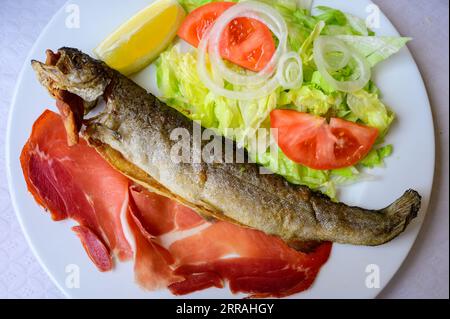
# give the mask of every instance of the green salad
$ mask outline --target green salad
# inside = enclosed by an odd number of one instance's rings
[[[336,89],[317,67],[314,57],[314,44],[318,37],[336,39],[344,42],[354,53],[364,57],[371,68],[401,49],[410,39],[403,37],[380,37],[366,27],[365,20],[332,8],[321,6],[314,8],[312,15],[310,8],[301,6],[309,1],[282,0],[276,1],[259,0],[268,4],[280,13],[286,22],[288,31],[287,42],[289,50],[296,52],[301,57],[303,72],[303,82],[300,87],[288,89],[279,87],[266,96],[251,100],[243,100],[227,98],[213,92],[202,83],[197,71],[198,56],[197,49],[184,50],[177,41],[161,54],[156,63],[157,84],[164,101],[193,120],[200,121],[202,126],[212,129],[224,136],[234,139],[246,148],[250,156],[258,163],[271,171],[284,177],[291,183],[300,184],[321,191],[336,200],[336,185],[359,181],[363,168],[371,168],[384,165],[384,159],[392,154],[393,146],[384,144],[384,139],[396,115],[380,100],[380,92],[371,80],[361,89],[351,92]],[[256,151],[250,146],[258,134],[258,128],[270,128],[270,113],[276,109],[286,109],[309,113],[327,118],[331,116],[375,128],[379,133],[375,143],[369,153],[356,164],[338,169],[314,169],[295,162],[287,157],[281,149],[274,153],[268,148]],[[350,79],[357,70],[357,63],[349,63],[344,67],[330,74],[336,81]],[[188,13],[203,5],[215,1],[207,0],[178,0]],[[226,83],[227,88],[239,91],[239,87]],[[238,129],[230,135],[229,128]]]

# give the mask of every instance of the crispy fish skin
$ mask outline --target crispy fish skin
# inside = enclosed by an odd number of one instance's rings
[[[89,102],[103,96],[106,101],[106,107],[98,116],[86,121],[85,137],[109,163],[126,175],[148,188],[175,199],[203,215],[232,222],[278,236],[289,244],[304,241],[328,241],[358,245],[379,245],[387,242],[399,235],[417,214],[420,207],[421,197],[415,190],[408,190],[394,203],[382,210],[370,210],[333,202],[328,197],[303,186],[290,184],[281,176],[260,174],[258,165],[250,163],[225,163],[223,158],[210,163],[177,163],[171,160],[171,149],[178,141],[170,139],[170,133],[177,128],[183,128],[192,133],[196,124],[152,95],[115,70],[75,49],[62,47],[58,52],[58,61],[48,64],[32,61],[32,65],[37,74],[38,79],[44,86],[69,91]],[[198,152],[194,146],[193,153]]]

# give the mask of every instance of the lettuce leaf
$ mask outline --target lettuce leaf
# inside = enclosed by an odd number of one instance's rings
[[[369,36],[372,32],[367,28],[365,20],[351,14],[345,13],[344,13],[346,18],[349,25],[355,32],[364,36]]]
[[[357,92],[347,94],[347,104],[355,118],[364,124],[379,129],[379,140],[382,140],[386,134],[395,117],[395,116],[380,100],[376,93],[370,93],[364,90],[361,90]]]
[[[325,35],[355,35],[368,36],[374,35],[373,31],[367,28],[366,24],[364,20],[360,18],[355,16],[330,7],[324,6],[317,6],[316,8],[321,14],[315,15],[316,19],[326,22],[326,27],[324,31]]]
[[[310,5],[309,0],[304,1],[292,0],[259,0],[259,1],[267,4],[277,9],[286,21],[288,29],[288,41],[290,48],[294,51],[298,51],[307,38],[310,36],[311,32],[319,21],[310,15]]]
[[[321,90],[312,85],[303,85],[301,88],[280,93],[280,97],[278,103],[278,108],[287,108],[296,110],[300,112],[305,112],[320,116],[328,115],[330,111],[335,115],[342,107],[346,107],[342,104],[344,95],[340,92],[336,92],[333,94],[326,94]]]
[[[320,73],[319,71],[315,71],[312,75],[311,82],[313,84],[327,94],[330,94],[336,92],[336,90],[327,82],[326,81]]]
[[[313,1],[314,0],[297,0],[298,6],[300,8],[306,10],[309,14],[310,12],[312,7]]]
[[[325,26],[325,24],[323,21],[319,21],[315,26],[308,37],[305,40],[300,47],[299,52],[301,57],[304,64],[308,64],[312,62],[313,56],[312,51],[313,53],[313,46],[314,42],[320,35],[322,31]]]
[[[354,49],[358,51],[366,57],[372,67],[396,53],[405,46],[407,42],[411,40],[411,38],[405,37],[397,37],[375,36],[364,36],[342,35],[337,35],[336,37],[342,40]]]
[[[392,154],[393,150],[393,146],[391,144],[384,146],[377,149],[374,149],[359,163],[365,167],[371,168],[383,166],[384,162],[384,159]]]

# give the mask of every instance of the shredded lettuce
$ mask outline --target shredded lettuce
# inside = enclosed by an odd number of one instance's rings
[[[294,51],[299,51],[302,45],[310,35],[312,30],[319,21],[310,15],[310,8],[311,4],[309,0],[259,0],[260,2],[264,2],[278,10],[285,20],[288,28],[288,41],[290,48]]]
[[[347,104],[352,113],[353,116],[364,124],[379,129],[379,139],[383,139],[395,117],[393,113],[383,104],[376,93],[370,93],[364,90],[359,90],[361,91],[347,94]]]
[[[407,42],[411,40],[411,38],[405,37],[395,37],[363,36],[341,35],[337,35],[336,37],[344,41],[354,49],[358,51],[366,57],[372,67],[396,53],[402,48],[404,47]]]
[[[371,152],[359,163],[363,165],[363,166],[371,168],[383,166],[384,162],[384,159],[392,154],[393,150],[393,146],[390,144],[380,148],[371,150]]]
[[[322,31],[325,26],[325,24],[323,21],[319,21],[314,27],[312,31],[308,37],[305,40],[300,47],[299,52],[301,57],[304,64],[309,64],[311,63],[313,58],[313,53],[312,55],[314,41],[319,37]]]
[[[243,143],[252,159],[270,171],[283,176],[292,183],[306,185],[311,188],[319,190],[336,200],[336,185],[357,181],[365,174],[360,171],[363,167],[372,168],[384,165],[384,159],[393,153],[393,145],[380,146],[395,117],[394,113],[380,100],[380,92],[371,80],[362,91],[351,93],[339,92],[328,84],[317,69],[312,58],[312,49],[315,39],[320,35],[335,36],[347,43],[351,48],[363,54],[373,66],[400,50],[411,39],[400,37],[376,37],[372,31],[367,28],[364,20],[336,9],[322,6],[316,8],[320,13],[314,16],[310,14],[311,1],[287,0],[260,0],[277,9],[285,19],[288,26],[288,42],[290,49],[300,53],[303,60],[304,80],[302,88],[287,90],[278,89],[267,97],[252,101],[237,101],[218,96],[209,91],[198,78],[196,67],[196,50],[185,52],[175,44],[162,53],[156,63],[158,87],[166,103],[192,119],[198,121],[205,127],[213,129],[220,134]],[[321,116],[340,118],[378,128],[380,136],[375,146],[367,156],[355,166],[334,170],[315,170],[293,162],[275,144],[276,152],[271,151],[268,147],[254,151],[248,142],[259,134],[256,129],[270,127],[269,114],[274,108],[292,109]],[[214,0],[179,0],[180,4],[189,12]],[[354,72],[353,66],[349,65],[332,76],[345,78]],[[228,128],[239,129],[231,134]]]
[[[344,13],[346,17],[348,23],[353,29],[355,32],[360,34],[364,36],[369,36],[369,32],[370,34],[372,32],[367,28],[365,20],[362,19],[356,16],[346,13]]]
[[[370,36],[374,35],[374,32],[367,28],[366,24],[364,20],[351,14],[345,13],[339,10],[325,6],[319,6],[315,8],[321,13],[315,16],[316,19],[326,22],[326,26],[324,32],[325,35],[351,35]]]
[[[285,91],[280,94],[279,107],[294,109],[300,112],[305,112],[320,116],[327,115],[331,109],[335,114],[343,105],[343,94],[337,92],[334,94],[326,94],[312,85],[303,85],[300,89]]]
[[[195,51],[183,52],[179,45],[175,45],[162,53],[156,63],[157,69],[156,74],[158,86],[167,104],[175,108],[193,120],[200,121],[202,126],[215,129],[219,134],[241,141],[254,135],[255,130],[259,128],[264,120],[268,118],[271,111],[277,107],[278,91],[274,92],[266,97],[256,100],[233,100],[213,94],[204,86],[198,77],[196,66],[197,58]],[[227,132],[229,128],[235,129],[232,136]]]
[[[314,71],[311,78],[311,83],[316,87],[322,90],[324,93],[329,94],[336,92],[336,90],[327,82],[326,81],[320,73],[319,71]]]
[[[305,10],[309,13],[310,13],[312,6],[313,0],[296,0],[298,7]]]

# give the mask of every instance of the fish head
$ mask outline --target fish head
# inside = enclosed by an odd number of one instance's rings
[[[96,105],[99,98],[103,95],[109,84],[111,76],[108,72],[109,69],[104,67],[102,62],[89,58],[80,51],[72,48],[61,48],[55,53],[50,50],[46,50],[46,62],[40,62],[32,59],[31,64],[35,72],[40,83],[47,89],[51,96],[55,98],[57,107],[62,118],[66,128],[68,144],[73,145],[77,144],[79,139],[79,133],[83,124],[84,116]]]
[[[56,92],[61,91],[67,91],[76,95],[86,102],[87,105],[95,103],[100,96],[102,96],[110,82],[110,77],[106,70],[102,65],[102,62],[90,59],[80,51],[76,49],[63,47],[55,53],[50,50],[45,51],[47,56],[45,63],[34,60],[30,61],[40,83],[47,88],[49,92],[53,97],[57,96]]]

